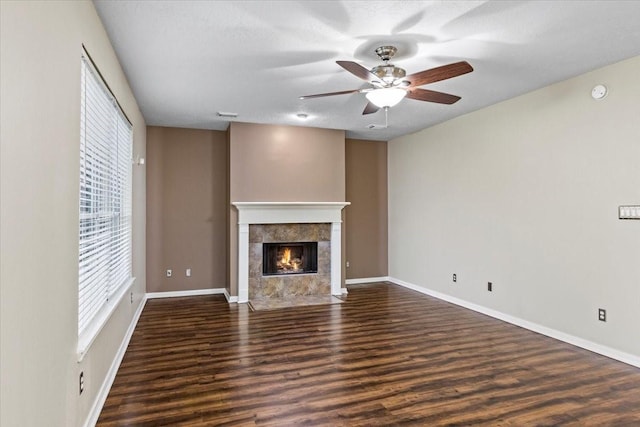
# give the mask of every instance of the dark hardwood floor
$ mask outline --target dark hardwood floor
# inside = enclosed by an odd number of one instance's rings
[[[477,425],[502,426],[640,426],[640,369],[633,367],[395,285],[380,283],[351,286],[345,303],[249,313],[246,305],[228,305],[222,295],[148,300],[99,419],[98,426],[247,426],[258,425],[279,426],[302,425],[314,426]]]

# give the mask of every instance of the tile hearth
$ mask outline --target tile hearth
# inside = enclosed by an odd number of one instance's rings
[[[249,305],[252,311],[261,311],[295,307],[318,305],[336,304],[340,304],[344,302],[341,298],[330,296],[308,296],[292,297],[285,299],[279,299],[277,298],[250,300]]]

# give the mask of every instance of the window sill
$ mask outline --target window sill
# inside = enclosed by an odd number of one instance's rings
[[[130,291],[135,281],[135,277],[133,277],[123,286],[115,293],[111,299],[103,308],[90,325],[78,338],[78,344],[77,351],[78,363],[82,362],[85,356],[105,325],[109,320],[113,313],[120,303],[125,295]]]

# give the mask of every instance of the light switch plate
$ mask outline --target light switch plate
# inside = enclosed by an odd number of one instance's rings
[[[640,220],[640,205],[626,205],[622,206],[619,206],[619,219],[631,219]]]

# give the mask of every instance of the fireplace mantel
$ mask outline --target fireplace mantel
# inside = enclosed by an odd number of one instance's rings
[[[233,204],[238,210],[238,224],[248,224],[289,223],[314,223],[341,222],[341,210],[351,203],[345,202],[234,202]]]
[[[331,242],[331,294],[336,295],[342,294],[341,271],[341,240],[342,236],[341,229],[341,211],[350,202],[232,202],[238,211],[238,303],[244,303],[248,301],[249,263],[249,224],[256,224],[317,223],[332,223]]]

